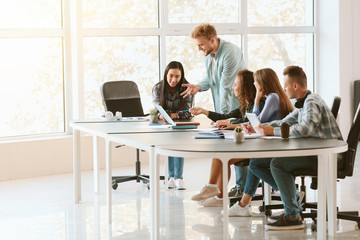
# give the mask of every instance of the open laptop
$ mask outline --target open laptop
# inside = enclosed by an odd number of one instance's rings
[[[163,108],[163,107],[159,105],[155,105],[156,108],[169,124],[173,126],[185,126],[190,125],[195,126],[193,125],[198,125],[201,123],[197,122],[174,122],[173,118],[172,120],[171,118],[166,112]]]

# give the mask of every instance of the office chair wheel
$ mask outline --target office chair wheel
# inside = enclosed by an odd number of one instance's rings
[[[272,210],[267,210],[269,209],[265,210],[264,214],[266,215],[264,216],[270,217],[272,214]]]
[[[113,180],[112,182],[112,186],[113,190],[116,190],[118,186],[118,182],[117,184],[116,181]]]
[[[150,190],[150,184],[148,182],[147,185],[148,190]]]
[[[315,222],[311,225],[311,228],[312,232],[317,232],[317,226]]]
[[[265,212],[265,207],[261,205],[260,207],[259,205],[259,211],[261,212]]]

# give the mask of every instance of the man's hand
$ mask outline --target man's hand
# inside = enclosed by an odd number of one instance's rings
[[[183,96],[183,98],[185,98],[190,95],[195,95],[199,90],[200,92],[200,86],[192,84],[182,84],[183,87],[187,87],[187,89],[179,95]]]
[[[262,126],[264,125],[259,125],[258,124],[257,129],[259,132],[261,134],[265,136],[274,136],[274,128],[272,126],[268,125]]]

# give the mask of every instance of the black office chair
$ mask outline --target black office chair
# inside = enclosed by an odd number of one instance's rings
[[[351,126],[347,140],[348,147],[348,151],[342,154],[342,159],[338,163],[338,167],[337,178],[342,179],[353,176],[354,167],[355,163],[355,158],[358,144],[360,135],[360,104],[359,104]],[[360,217],[358,211],[337,211],[337,218],[345,220],[356,221],[359,228],[360,228]],[[294,174],[298,175],[307,176],[311,176],[313,177],[317,175],[317,171],[313,169],[302,169],[294,172]],[[312,212],[308,213],[303,213],[302,216],[304,218],[312,218],[314,221],[316,217],[316,211],[312,210]],[[317,207],[316,203],[309,204],[304,204],[303,208],[304,210],[307,208],[313,209]],[[316,225],[313,225],[313,230],[316,230]]]
[[[106,111],[111,111],[115,115],[116,111],[121,112],[123,117],[145,116],[142,106],[141,101],[140,94],[136,83],[132,81],[112,81],[101,84],[100,89],[103,104]],[[112,176],[112,187],[115,191],[117,188],[119,183],[135,180],[138,182],[149,183],[149,175],[141,175],[140,151],[139,149],[136,149],[136,162],[135,175],[127,176]],[[164,176],[160,176],[160,180],[164,180]],[[120,147],[124,145],[120,145],[116,147]]]

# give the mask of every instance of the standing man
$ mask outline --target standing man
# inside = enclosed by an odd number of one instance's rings
[[[238,72],[246,67],[241,49],[234,44],[231,43],[217,37],[217,33],[215,27],[212,25],[207,23],[203,23],[196,26],[191,33],[191,38],[193,38],[200,52],[203,51],[206,71],[206,76],[199,84],[183,84],[183,86],[188,88],[181,94],[184,98],[190,95],[194,95],[200,91],[206,91],[211,89],[215,112],[226,114],[239,107],[239,102],[232,89]],[[232,196],[240,197],[245,185],[248,167],[236,166],[235,164],[236,182],[236,186],[230,194]]]
[[[232,88],[237,74],[240,70],[245,69],[245,64],[242,52],[240,48],[233,44],[217,37],[217,33],[214,25],[203,23],[195,27],[190,35],[194,39],[198,49],[204,53],[204,58],[206,70],[206,77],[199,83],[195,85],[193,84],[184,84],[182,85],[188,88],[181,94],[184,97],[195,94],[200,91],[206,91],[211,89],[215,111],[216,112],[225,114],[230,112],[230,111],[239,107],[238,100],[234,95]]]

